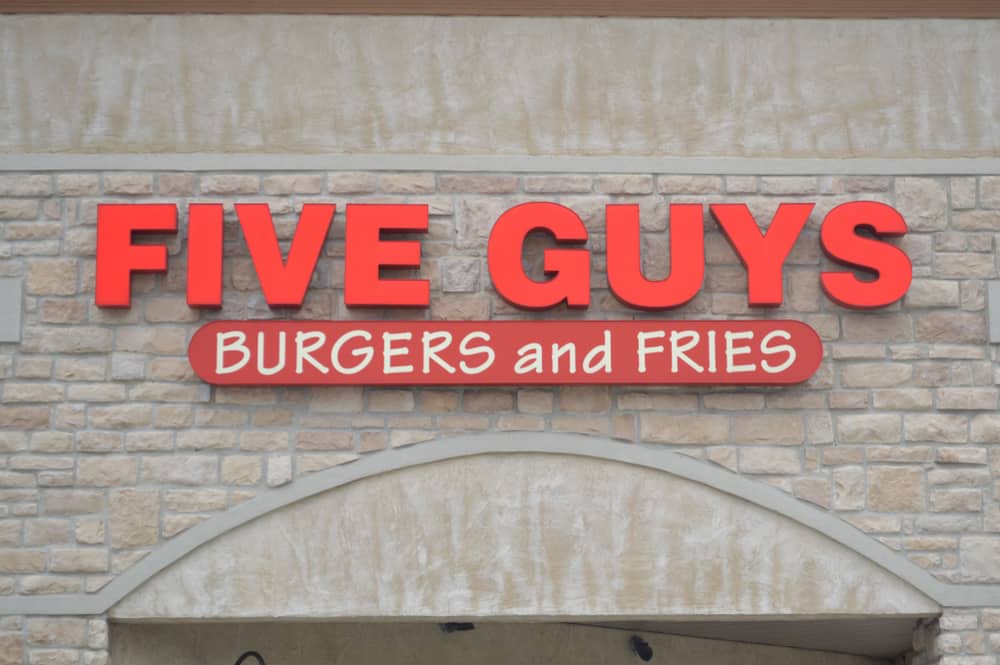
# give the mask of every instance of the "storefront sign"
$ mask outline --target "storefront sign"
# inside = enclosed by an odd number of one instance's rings
[[[802,323],[786,321],[693,321],[619,322],[547,320],[527,322],[217,322],[206,325],[192,340],[189,355],[194,369],[208,382],[222,384],[325,384],[710,383],[729,384],[792,383],[806,380],[819,365],[823,349],[816,333]],[[488,268],[496,293],[520,309],[543,310],[562,305],[585,309],[591,302],[591,260],[586,225],[573,210],[555,203],[531,202],[510,209],[496,220],[487,245]],[[817,275],[827,297],[842,306],[864,309],[884,307],[902,298],[909,286],[913,269],[904,251],[882,239],[906,233],[906,222],[890,205],[862,200],[843,204],[826,214],[819,229],[822,248],[838,268]],[[422,204],[350,204],[346,206],[344,301],[349,308],[428,307],[431,301],[427,279],[389,279],[381,273],[387,268],[420,268],[422,247],[417,239],[389,240],[386,234],[427,232],[429,207]],[[650,281],[642,274],[639,206],[632,204],[609,204],[606,211],[606,263],[609,288],[620,301],[638,310],[668,310],[694,299],[704,282],[704,206],[687,203],[670,205],[670,276]],[[328,237],[336,208],[333,204],[306,203],[284,259],[267,204],[236,204],[236,213],[266,301],[272,307],[300,307]],[[101,204],[98,210],[96,303],[103,307],[130,307],[132,273],[167,271],[166,246],[133,242],[136,233],[176,233],[178,212],[174,204]],[[748,305],[774,307],[782,304],[784,264],[815,206],[810,203],[782,203],[764,231],[744,204],[711,204],[708,209],[746,267]],[[187,295],[190,307],[219,308],[223,301],[223,205],[203,203],[189,205]],[[554,244],[544,252],[545,281],[532,279],[522,265],[524,239],[534,231],[548,232]]]

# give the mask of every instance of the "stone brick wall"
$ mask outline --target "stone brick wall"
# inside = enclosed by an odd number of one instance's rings
[[[266,490],[385,448],[422,444],[449,434],[482,431],[574,431],[675,450],[768,483],[836,514],[948,583],[1000,583],[1000,428],[997,351],[987,343],[984,281],[998,277],[996,246],[1000,230],[1000,177],[720,176],[367,172],[223,173],[84,172],[0,175],[0,275],[25,278],[23,341],[0,347],[0,596],[96,592],[167,539]],[[825,341],[825,361],[815,377],[801,386],[759,389],[598,387],[453,389],[271,388],[211,388],[194,377],[185,354],[191,334],[207,320],[277,317],[300,318],[564,319],[777,317],[801,319],[814,327]],[[665,314],[629,311],[609,293],[603,270],[603,207],[611,201],[641,204],[647,277],[665,276],[668,202],[746,202],[763,225],[780,202],[814,201],[817,208],[785,267],[786,304],[776,311],[747,310],[745,269],[711,220],[706,223],[706,278],[703,292],[688,305]],[[575,209],[587,223],[594,260],[592,307],[586,311],[519,312],[490,289],[485,262],[486,235],[501,211],[526,200],[554,200]],[[432,214],[421,275],[432,281],[432,304],[428,311],[347,310],[342,302],[344,202],[428,202]],[[900,241],[914,264],[914,283],[903,303],[870,314],[844,310],[821,295],[817,273],[827,264],[818,239],[818,224],[833,205],[858,198],[890,202],[904,215],[912,230]],[[167,276],[137,276],[130,310],[101,310],[93,304],[96,204],[103,201],[176,202],[181,216]],[[289,239],[304,201],[337,202],[338,215],[303,309],[272,313],[265,304],[231,208],[235,202],[268,201],[280,238]],[[0,618],[0,664],[98,665],[108,656],[102,619]],[[228,203],[224,307],[219,311],[190,310],[185,304],[184,218],[188,201]],[[946,613],[936,634],[915,645],[912,662],[985,663],[1000,655],[1000,610]],[[525,261],[537,272],[544,241],[529,246]]]

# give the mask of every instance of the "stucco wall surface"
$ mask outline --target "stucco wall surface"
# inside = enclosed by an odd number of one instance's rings
[[[656,156],[661,157],[998,157],[1000,146],[1000,20],[892,21],[541,19],[443,17],[230,16],[0,16],[0,152],[213,152]]]

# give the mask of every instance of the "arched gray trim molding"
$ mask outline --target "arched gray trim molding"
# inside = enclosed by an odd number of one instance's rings
[[[203,544],[251,520],[298,501],[348,483],[392,471],[455,458],[492,453],[532,453],[578,455],[659,470],[724,492],[789,518],[845,546],[916,588],[943,607],[1000,606],[1000,585],[959,585],[945,583],[839,518],[768,485],[735,474],[719,467],[656,447],[572,434],[540,433],[491,433],[459,436],[366,455],[353,462],[304,477],[284,487],[267,492],[227,512],[221,513],[169,540],[96,593],[7,598],[0,601],[1,613],[37,615],[97,615],[105,612],[150,578]]]

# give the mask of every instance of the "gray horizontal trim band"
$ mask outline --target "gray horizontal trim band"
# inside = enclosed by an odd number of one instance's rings
[[[579,435],[549,433],[489,434],[459,436],[424,444],[367,455],[354,462],[309,475],[283,487],[268,491],[249,501],[197,525],[171,539],[117,577],[97,593],[6,598],[0,599],[0,614],[63,615],[101,615],[151,577],[201,545],[249,521],[300,500],[358,480],[391,471],[444,460],[491,453],[540,453],[575,455],[620,462],[656,469],[702,484],[743,499],[805,525],[858,553],[918,589],[943,607],[1000,607],[1000,585],[962,585],[945,583],[830,512],[825,512],[769,485],[743,477],[716,466],[659,448]]]
[[[0,153],[0,171],[99,171],[122,170],[149,171],[288,171],[333,170],[494,172],[609,173],[709,174],[714,175],[961,175],[1000,174],[1000,158],[886,159],[853,158],[847,159],[725,158],[691,157],[482,155],[398,154],[291,154],[220,153],[92,154],[44,153]]]

